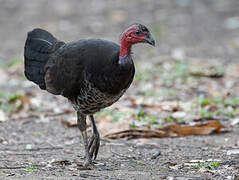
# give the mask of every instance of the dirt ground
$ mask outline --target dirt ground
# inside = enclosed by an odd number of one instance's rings
[[[73,161],[84,161],[84,148],[79,138],[79,132],[77,128],[65,128],[58,120],[53,120],[47,123],[37,122],[37,118],[21,121],[11,121],[7,123],[3,123],[1,127],[1,137],[9,143],[0,145],[1,169],[1,178],[7,178],[38,179],[42,178],[51,179],[170,179],[171,176],[177,179],[232,179],[238,177],[239,160],[237,155],[227,155],[227,151],[233,148],[238,142],[239,127],[234,128],[232,132],[218,135],[204,136],[195,136],[176,138],[172,138],[132,140],[102,140],[101,147],[95,170],[81,170]],[[192,160],[220,160],[221,164],[216,171],[211,170],[206,170],[201,172],[196,169],[185,166],[183,168],[180,164],[188,162]],[[25,149],[27,144],[33,144],[33,148],[30,150]],[[160,155],[154,159],[153,156],[160,151]],[[180,167],[174,169],[173,163],[179,165]],[[29,169],[35,166],[34,170]]]
[[[50,0],[0,0],[0,37],[2,44],[0,50],[0,65],[10,64],[17,59],[23,59],[23,49],[26,33],[35,27],[40,27],[48,30],[61,40],[70,41],[90,37],[98,37],[118,42],[120,34],[124,28],[137,21],[148,26],[157,42],[157,46],[153,48],[141,45],[134,47],[134,59],[141,63],[153,63],[161,57],[169,56],[181,60],[187,57],[199,59],[202,64],[207,64],[211,60],[224,66],[238,61],[239,43],[239,1],[235,0],[170,0],[166,1],[160,0],[133,0],[129,1],[87,0],[78,1]],[[94,170],[87,170],[78,165],[84,160],[84,150],[79,130],[74,127],[70,128],[62,124],[61,120],[71,118],[74,113],[60,115],[45,119],[40,117],[16,118],[10,118],[0,124],[0,179],[171,179],[239,179],[239,124],[230,127],[227,132],[205,136],[191,136],[170,138],[140,139],[124,139],[112,140],[103,138]],[[3,70],[9,77],[2,76],[3,80],[0,84],[2,91],[37,94],[45,99],[44,105],[39,105],[39,109],[46,114],[50,112],[59,113],[58,109],[62,107],[71,108],[63,98],[56,97],[40,90],[35,86],[27,82],[22,75],[22,65],[18,70],[9,68]],[[189,92],[186,87],[181,86],[176,91],[176,95],[165,95],[165,99],[170,98],[185,101],[196,96],[199,92],[207,90],[208,86],[204,88],[202,82],[209,82],[205,79],[197,82],[197,92],[192,86]],[[228,88],[235,97],[239,95],[237,78],[233,86],[221,79],[210,81],[222,86],[216,86],[217,92],[224,91],[224,87]],[[134,95],[139,83],[137,78],[135,82],[126,94],[127,97]],[[229,125],[229,120],[237,118],[226,116],[220,119],[225,125]],[[220,162],[214,167],[210,166],[210,162]],[[160,88],[168,90],[171,86],[159,86]],[[44,106],[53,102],[57,103],[50,106]],[[123,104],[124,99],[119,102]],[[0,75],[4,73],[0,71]]]

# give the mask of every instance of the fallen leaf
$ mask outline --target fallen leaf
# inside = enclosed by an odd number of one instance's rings
[[[108,138],[112,139],[123,138],[127,137],[128,138],[152,138],[173,137],[181,136],[198,135],[206,135],[218,132],[223,128],[225,128],[226,127],[219,122],[217,121],[209,121],[211,122],[202,123],[194,125],[184,125],[178,124],[176,123],[164,126],[165,127],[154,129],[156,130],[150,129],[130,129],[106,134],[105,137]]]
[[[12,109],[14,112],[25,111],[25,112],[29,110],[30,108],[30,101],[28,97],[16,94],[14,95],[11,97],[10,96],[9,102],[12,108]]]
[[[197,124],[195,125],[181,125],[176,123],[166,126],[162,128],[158,128],[158,130],[164,131],[168,131],[171,133],[173,133],[177,135],[175,136],[180,136],[197,135],[207,135],[215,132],[219,132],[221,130],[219,129],[226,128],[218,121],[209,121],[209,122]]]
[[[152,130],[136,129],[128,129],[128,130],[116,132],[114,133],[110,133],[105,135],[106,138],[115,139],[128,137],[129,138],[151,138],[156,137],[154,138],[159,137],[157,138],[162,137],[169,137],[169,135],[167,133],[159,131],[160,130]]]
[[[74,118],[69,119],[69,117],[66,121],[66,119],[62,119],[61,122],[63,124],[67,126],[68,127],[77,127],[77,122],[76,118],[72,119]]]
[[[205,67],[207,66],[199,68],[197,67],[199,66],[194,66],[191,68],[190,75],[198,77],[203,77],[216,78],[220,78],[224,76],[224,73],[221,67],[213,66]]]

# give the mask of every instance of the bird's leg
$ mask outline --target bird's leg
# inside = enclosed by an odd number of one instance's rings
[[[92,159],[94,155],[94,160],[96,159],[100,145],[100,138],[98,130],[95,122],[94,119],[93,115],[90,115],[89,117],[91,122],[92,130],[93,135],[92,135],[89,146],[90,154],[90,155]]]
[[[85,162],[85,166],[87,166],[91,164],[92,162],[91,155],[90,157],[89,150],[88,141],[86,127],[87,129],[86,122],[86,115],[83,114],[78,111],[77,112],[77,122],[78,128],[79,128],[83,138],[85,150],[85,155],[86,157]]]

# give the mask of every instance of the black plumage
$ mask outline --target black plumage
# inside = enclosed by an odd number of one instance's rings
[[[65,44],[63,42],[59,42],[48,32],[44,30],[40,29],[34,29],[34,30],[28,33],[28,36],[25,45],[24,49],[25,67],[25,72],[24,70],[25,75],[29,80],[34,82],[39,85],[40,89],[46,89],[44,78],[45,73],[44,68],[45,65],[49,58],[51,54],[57,50],[62,44]]]
[[[145,26],[136,24],[126,30],[127,33],[133,31],[142,30],[141,37],[138,31],[135,35],[135,41],[126,41],[125,36],[122,36],[121,42],[121,46],[113,42],[100,39],[85,39],[70,43],[65,43],[56,39],[53,35],[46,31],[41,29],[35,29],[29,33],[25,45],[24,53],[25,61],[25,75],[29,80],[34,82],[42,89],[46,90],[51,93],[57,95],[61,95],[69,99],[72,103],[78,114],[78,125],[82,133],[86,150],[86,158],[87,164],[91,163],[91,158],[94,154],[96,159],[99,146],[99,135],[94,121],[93,114],[101,109],[111,105],[121,97],[130,85],[132,83],[135,71],[133,60],[130,54],[131,44],[134,44],[138,42],[147,42],[154,45],[154,42],[150,34]],[[91,120],[94,134],[89,145],[87,140],[85,119],[88,114]]]

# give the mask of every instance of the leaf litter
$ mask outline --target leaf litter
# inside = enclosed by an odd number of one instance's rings
[[[155,129],[130,129],[113,133],[111,133],[104,136],[107,138],[113,139],[129,137],[130,138],[152,138],[173,137],[181,136],[198,135],[208,135],[214,133],[219,133],[221,129],[227,128],[219,122],[217,121],[208,121],[210,122],[196,124],[194,125],[184,125],[173,123],[175,124],[166,125],[163,127]]]
[[[159,57],[151,63],[147,63],[143,62],[136,64],[137,71],[135,79],[131,87],[119,102],[103,111],[96,114],[96,119],[100,133],[105,137],[110,138],[120,138],[124,137],[131,138],[174,137],[192,135],[206,135],[223,132],[226,128],[223,124],[234,126],[239,123],[235,117],[238,115],[239,99],[236,98],[239,87],[235,85],[239,84],[239,63],[230,64],[226,66],[217,61],[209,60],[207,64],[202,64],[200,59],[188,58],[184,61],[169,57]],[[23,69],[23,65],[19,63],[8,70],[1,70],[6,82],[11,79],[14,79],[14,84],[4,84],[0,92],[0,121],[5,121],[13,119],[19,119],[36,118],[46,122],[52,118],[59,117],[61,123],[69,127],[77,127],[76,116],[72,107],[63,97],[51,95],[40,90],[21,76]],[[15,90],[9,92],[9,88]],[[21,90],[19,92],[14,89]]]

